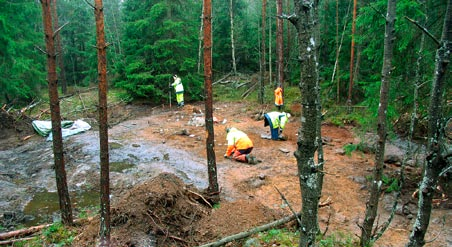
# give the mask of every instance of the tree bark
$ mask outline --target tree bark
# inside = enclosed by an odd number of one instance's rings
[[[103,4],[102,0],[95,0],[94,11],[96,23],[96,37],[97,45],[96,43],[98,63],[99,97],[99,127],[100,149],[100,165],[101,169],[100,180],[100,246],[104,246],[106,247],[110,246],[110,234],[111,230],[110,221],[110,199],[109,158],[108,135],[108,121],[107,116],[108,112],[107,105],[107,68],[106,51],[107,47],[105,37]]]
[[[63,149],[60,108],[58,96],[58,83],[56,69],[56,57],[53,31],[52,24],[50,0],[41,0],[43,12],[42,11],[47,57],[47,75],[51,115],[52,129],[53,149],[55,166],[56,182],[58,192],[62,221],[66,225],[73,225],[73,219],[70,199],[68,190]]]
[[[67,82],[65,76],[65,72],[63,60],[63,50],[61,44],[60,32],[56,32],[55,35],[56,51],[59,55],[56,57],[58,66],[60,70],[59,77],[59,81],[61,85],[61,89],[63,95],[67,93]],[[58,0],[52,0],[51,7],[52,5],[52,10],[53,22],[54,30],[57,30],[59,27],[58,22],[57,1]]]
[[[355,42],[354,38],[355,34],[356,20],[357,0],[354,0],[353,14],[352,27],[352,31],[351,35],[352,39],[351,44],[350,66],[349,77],[350,77],[349,84],[348,95],[347,104],[350,106],[352,102],[352,97],[353,79],[353,74],[354,58]]]
[[[230,0],[229,4],[230,6],[230,23],[231,29],[230,29],[231,47],[232,63],[233,71],[234,75],[237,74],[236,61],[235,56],[235,52],[234,33],[234,24],[233,5],[233,0]]]
[[[390,80],[393,54],[396,10],[396,0],[388,0],[384,43],[384,49],[380,95],[380,102],[378,110],[377,130],[378,138],[375,159],[375,165],[373,173],[373,180],[371,185],[369,201],[367,202],[365,216],[363,224],[361,228],[361,235],[360,246],[368,246],[373,240],[373,225],[376,218],[378,207],[379,197],[381,190],[384,161],[384,153],[387,133],[386,126],[386,121]]]
[[[288,19],[294,24],[298,34],[299,60],[299,64],[301,72],[300,85],[302,107],[301,126],[298,132],[298,138],[297,142],[298,148],[294,154],[297,160],[299,181],[302,194],[302,200],[301,225],[299,246],[315,246],[316,236],[319,231],[318,220],[318,207],[322,189],[321,187],[323,178],[321,167],[315,163],[315,152],[319,149],[320,129],[320,115],[318,111],[321,107],[318,82],[319,78],[317,60],[317,46],[318,28],[317,1],[313,0],[309,1],[295,1],[295,18]]]
[[[429,224],[432,207],[432,201],[436,185],[438,181],[439,175],[446,166],[447,162],[443,156],[445,146],[444,134],[445,124],[443,121],[443,97],[446,81],[447,68],[449,64],[452,48],[452,0],[448,0],[440,45],[436,53],[434,77],[431,93],[429,112],[428,135],[428,140],[426,164],[424,171],[424,176],[419,188],[419,196],[417,216],[407,245],[409,247],[416,247],[425,245],[425,235]]]
[[[283,87],[284,79],[284,72],[283,51],[283,20],[280,18],[276,18],[277,22],[277,31],[276,36],[277,34],[276,40],[277,44],[278,64],[277,70],[278,68],[278,77],[277,81],[281,86],[281,88],[285,88]],[[282,16],[282,0],[277,0],[277,16]]]
[[[265,55],[266,57],[266,44],[265,46],[266,38],[266,10],[267,0],[262,0],[262,19],[261,32],[262,36],[261,51],[260,72],[260,86],[259,90],[258,99],[259,103],[262,104],[264,103],[264,83],[265,77],[266,63]]]
[[[198,41],[198,61],[197,72],[200,73],[201,73],[201,65],[202,51],[203,35],[203,31],[204,13],[204,3],[203,1],[202,12],[201,21],[200,25]]]
[[[212,30],[211,26],[212,10],[211,0],[204,0],[203,4],[204,8],[203,12],[204,30],[204,69],[205,103],[205,107],[206,115],[205,119],[206,129],[206,145],[208,168],[209,185],[208,192],[218,196],[213,197],[214,202],[218,202],[219,198],[218,194],[219,190],[216,161],[214,146],[214,138],[213,115],[213,107],[212,84]]]

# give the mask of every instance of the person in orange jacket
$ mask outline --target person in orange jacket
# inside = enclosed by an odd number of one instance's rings
[[[239,162],[254,164],[258,161],[252,156],[250,154],[253,149],[253,143],[249,137],[243,132],[234,127],[226,128],[227,135],[226,139],[228,143],[228,146],[225,154],[224,155],[225,158],[231,158]]]
[[[274,91],[275,101],[275,105],[279,111],[280,110],[281,110],[284,104],[283,103],[283,90],[280,83]]]

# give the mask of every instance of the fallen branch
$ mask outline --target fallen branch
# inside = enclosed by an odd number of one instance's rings
[[[212,85],[214,85],[218,83],[220,83],[231,75],[231,73],[228,73],[227,75],[213,83]]]
[[[37,232],[45,228],[49,227],[53,225],[53,223],[49,224],[47,224],[35,226],[23,229],[16,230],[8,232],[0,233],[0,240],[11,239],[9,238],[18,237],[27,236]],[[77,219],[73,221],[74,223],[75,224],[87,220],[89,221],[93,219],[93,217],[89,217],[88,219]]]
[[[27,241],[34,239],[34,237],[26,237],[28,238],[14,239],[2,241],[0,241],[0,246],[8,245],[9,246],[14,246],[14,243],[18,242]]]
[[[53,224],[47,224],[45,225],[41,225],[23,229],[17,230],[12,231],[3,233],[0,234],[0,240],[3,240],[8,239],[13,237],[17,237],[30,235],[52,225]]]
[[[292,214],[296,216],[296,212],[294,211],[292,207],[280,190],[275,186],[274,187],[280,195],[283,200],[284,200],[286,204],[289,208],[292,213]],[[296,217],[297,221],[301,227],[301,224],[302,226],[301,219],[299,217]]]
[[[187,191],[199,197],[211,208],[212,208],[212,205],[200,194],[193,191],[187,189]]]
[[[259,226],[250,230],[233,235],[224,238],[218,241],[199,246],[200,247],[212,247],[221,246],[229,242],[245,238],[253,234],[271,229],[276,227],[277,226],[287,223],[301,216],[301,213],[297,213],[297,214],[286,217],[270,223],[265,225]]]
[[[249,89],[244,92],[241,96],[242,98],[246,98],[251,92],[253,92],[257,84],[258,83],[255,83],[249,87]]]

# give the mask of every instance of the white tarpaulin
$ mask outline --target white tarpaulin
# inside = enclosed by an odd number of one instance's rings
[[[61,122],[62,130],[62,136],[63,138],[69,136],[77,134],[85,131],[90,129],[91,127],[89,124],[82,120],[76,120],[74,121],[63,121]],[[52,139],[52,132],[51,134],[52,126],[51,121],[46,121],[36,120],[32,122],[32,124],[37,133],[43,136],[48,136],[47,141],[51,141]]]

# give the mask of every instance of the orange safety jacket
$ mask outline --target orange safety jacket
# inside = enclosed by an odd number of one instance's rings
[[[282,93],[283,91],[281,87],[277,87],[274,91],[275,99],[275,105],[278,106],[282,106],[283,104],[283,98]]]
[[[225,155],[228,156],[232,155],[235,150],[245,150],[249,148],[253,147],[253,143],[245,133],[233,127],[232,126],[229,131],[226,138],[228,143],[228,147]]]

